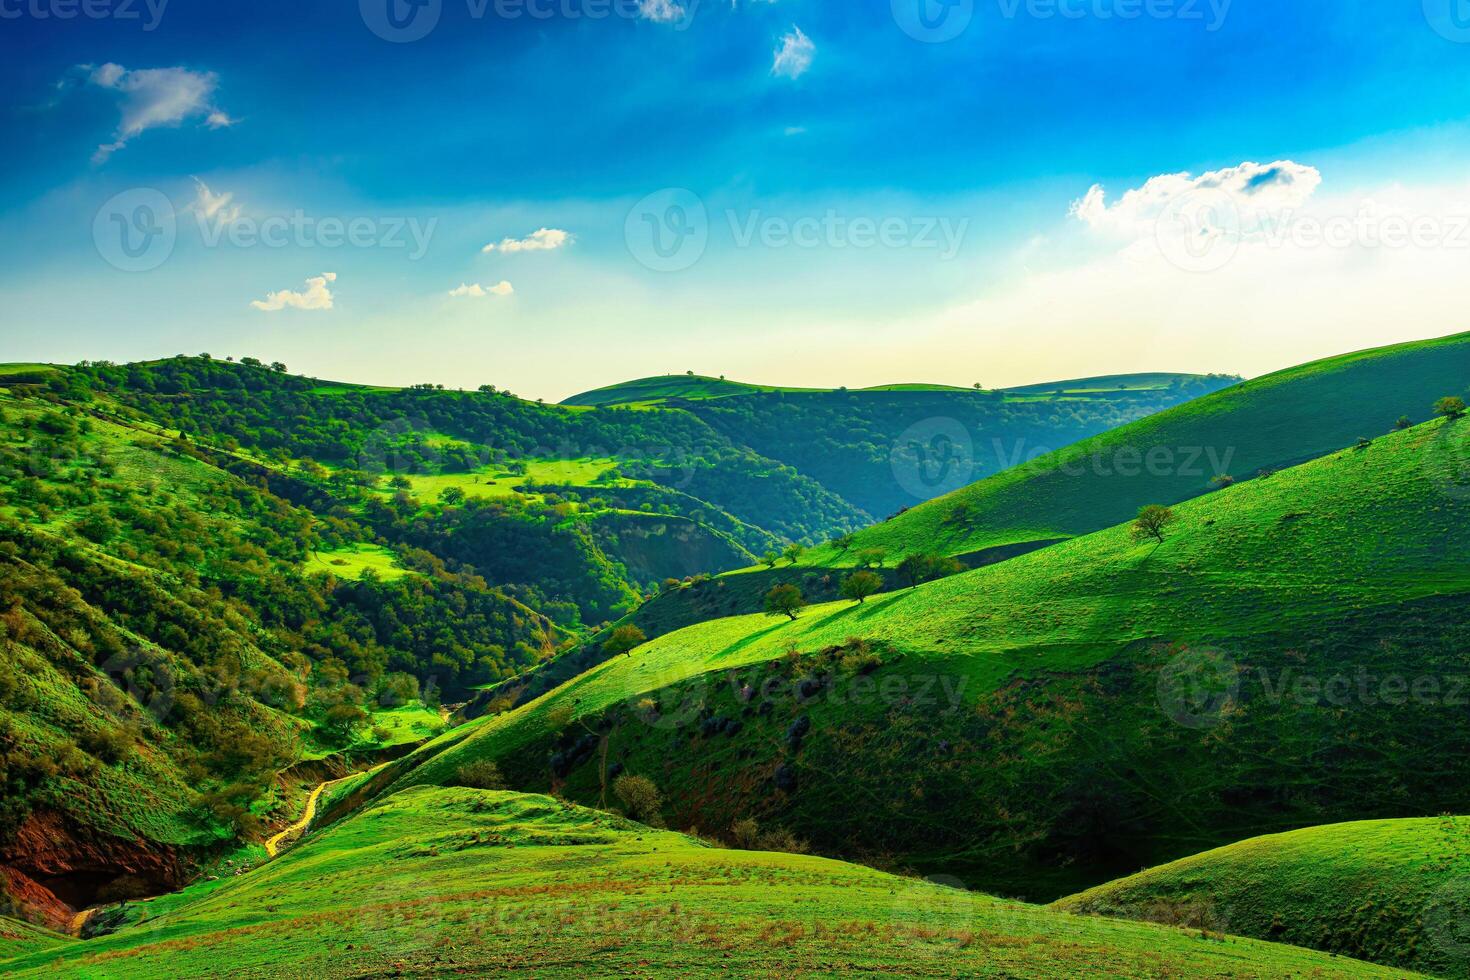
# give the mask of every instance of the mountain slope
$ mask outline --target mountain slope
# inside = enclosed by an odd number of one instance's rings
[[[432,743],[395,768],[399,784],[448,782],[471,760],[494,757],[520,789],[556,788],[577,800],[601,794],[602,757],[665,788],[674,820],[720,829],[748,815],[786,826],[827,853],[962,874],[989,891],[1049,897],[1229,840],[1338,819],[1470,809],[1468,737],[1443,704],[1413,701],[1390,712],[1364,700],[1340,706],[1323,695],[1322,682],[1360,669],[1377,676],[1436,676],[1447,694],[1470,636],[1463,603],[1470,586],[1470,422],[1435,422],[1183,505],[1163,544],[1137,542],[1123,526],[905,592],[808,609],[794,622],[756,615],[710,622],[669,634],[580,676],[535,702]],[[1298,697],[1294,683],[1301,675],[1318,682]],[[1431,771],[1413,762],[1426,753],[1438,761]],[[1330,760],[1332,779],[1316,774]]]
[[[1248,840],[1153,869],[1056,902],[1054,908],[1071,912],[1164,921],[1313,948],[1446,977],[1470,977],[1470,948],[1462,931],[1470,899],[1470,822],[1465,818],[1437,818],[1367,821],[1318,827]]]
[[[1470,333],[1344,355],[1255,379],[1071,445],[919,506],[896,518],[858,533],[854,544],[843,552],[831,547],[815,550],[805,561],[819,565],[849,564],[864,549],[880,549],[894,558],[929,548],[960,555],[997,546],[1075,536],[1130,519],[1140,506],[1152,503],[1173,504],[1208,492],[1218,474],[1245,480],[1267,471],[1294,465],[1389,431],[1402,415],[1415,422],[1426,420],[1437,397],[1464,392],[1470,381]]]
[[[881,974],[910,976],[1073,977],[1367,977],[1401,975],[1365,964],[1253,940],[1207,937],[1152,925],[1068,916],[804,855],[727,850],[543,797],[460,789],[418,789],[405,792],[317,835],[242,879],[209,884],[134,909],[134,925],[96,939],[52,947],[0,963],[8,976],[52,975],[57,967],[92,977],[216,976],[224,963],[236,977],[406,975],[487,975],[528,969],[539,976],[637,975],[676,971],[680,976]]]

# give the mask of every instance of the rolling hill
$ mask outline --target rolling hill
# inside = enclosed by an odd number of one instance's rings
[[[1045,899],[1231,840],[1335,820],[1470,809],[1462,775],[1466,736],[1444,701],[1464,673],[1461,652],[1470,635],[1463,608],[1470,581],[1468,422],[1432,422],[1181,505],[1164,542],[1140,542],[1119,526],[979,570],[866,601],[813,606],[794,621],[757,615],[714,621],[674,632],[587,672],[529,705],[457,730],[389,769],[396,785],[452,783],[461,767],[476,759],[497,759],[516,787],[596,801],[609,768],[648,775],[666,792],[670,820],[720,830],[747,816],[784,827],[825,853],[891,866],[955,872],[985,890]],[[1376,700],[1334,695],[1339,677],[1430,677],[1438,692],[1383,712]]]
[[[85,942],[38,942],[35,949],[0,963],[7,976],[53,976],[57,970],[95,977],[215,977],[226,963],[232,976],[486,975],[525,970],[540,976],[635,975],[676,971],[680,976],[881,974],[910,976],[1069,977],[1384,977],[1404,974],[1292,947],[1128,922],[1066,915],[800,854],[729,850],[545,797],[462,789],[419,788],[400,793],[322,832],[246,877],[213,882],[125,910],[123,929]]]
[[[1308,947],[1444,977],[1470,977],[1470,947],[1462,929],[1470,897],[1470,825],[1465,818],[1447,817],[1368,821],[1323,826],[1248,840],[1152,869],[1056,902],[1054,908],[1070,912],[1170,922]]]
[[[816,566],[851,565],[857,552],[877,548],[894,557],[928,549],[958,555],[994,547],[1083,535],[1130,518],[1140,506],[1151,503],[1172,504],[1210,492],[1215,476],[1229,476],[1238,481],[1301,463],[1391,430],[1402,416],[1415,423],[1426,420],[1437,397],[1464,392],[1470,380],[1470,333],[1343,355],[1247,381],[1036,458],[915,508],[894,519],[859,532],[850,549],[816,548],[803,560]]]

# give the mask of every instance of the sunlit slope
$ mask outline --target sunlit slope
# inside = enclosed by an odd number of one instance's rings
[[[1053,907],[1072,912],[1173,922],[1325,950],[1442,976],[1470,977],[1470,945],[1462,929],[1470,904],[1470,819],[1438,817],[1336,824],[1252,839],[1161,866],[1060,901]]]
[[[540,796],[422,788],[403,793],[319,835],[238,881],[201,886],[146,907],[147,919],[108,937],[57,947],[0,963],[6,975],[117,977],[291,976],[488,975],[527,970],[538,976],[719,975],[842,975],[856,972],[913,976],[1076,977],[1364,977],[1402,975],[1301,949],[1142,924],[1059,914],[813,857],[726,850]]]
[[[829,853],[894,860],[936,870],[960,868],[986,888],[1048,899],[1133,869],[1257,833],[1363,815],[1401,815],[1470,806],[1470,791],[1416,765],[1419,752],[1432,752],[1455,772],[1470,765],[1448,750],[1470,738],[1443,704],[1413,704],[1388,712],[1364,702],[1347,710],[1270,694],[1300,673],[1323,677],[1361,666],[1386,675],[1462,672],[1464,643],[1470,640],[1463,596],[1470,588],[1470,423],[1435,422],[1183,505],[1163,544],[1135,541],[1124,526],[908,591],[806,609],[797,621],[749,615],[689,627],[594,669],[527,706],[432,743],[398,768],[399,783],[451,783],[466,762],[494,757],[520,789],[559,787],[576,799],[597,799],[602,771],[589,746],[608,735],[607,759],[654,778],[669,796],[672,819],[721,829],[750,814],[785,824]],[[1240,697],[1198,731],[1159,699],[1163,672],[1182,657],[1213,656],[1235,675]],[[788,728],[805,715],[811,736],[793,751]],[[772,789],[783,766],[801,789]],[[1378,745],[1377,755],[1350,750],[1354,744]],[[1332,760],[1332,779],[1319,778],[1324,759]]]
[[[1216,475],[1246,480],[1261,472],[1293,465],[1389,431],[1402,415],[1417,423],[1430,418],[1433,402],[1444,395],[1463,394],[1470,383],[1470,333],[1350,354],[1308,364],[1237,385],[1083,441],[919,506],[857,535],[856,544],[839,554],[831,547],[811,552],[806,561],[815,564],[851,564],[864,549],[882,549],[894,558],[930,548],[958,555],[1000,545],[1083,534],[1127,520],[1145,503],[1175,503],[1208,492]]]

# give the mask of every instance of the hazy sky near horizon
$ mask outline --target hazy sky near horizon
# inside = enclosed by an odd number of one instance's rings
[[[689,370],[773,384],[854,387],[907,380],[1002,386],[1102,373],[1165,370],[1258,374],[1319,356],[1470,328],[1470,20],[1455,17],[1461,0],[1358,6],[1310,0],[374,0],[320,4],[185,0],[0,0],[0,146],[0,361],[131,360],[203,351],[284,361],[296,372],[369,383],[492,384],[551,400],[627,378]]]

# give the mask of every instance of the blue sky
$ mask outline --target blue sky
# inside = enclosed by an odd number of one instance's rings
[[[548,399],[629,376],[690,369],[776,383],[854,385],[907,380],[1003,384],[1135,368],[1259,373],[1315,355],[1466,328],[1452,282],[1470,260],[1457,228],[1470,196],[1470,35],[1429,1],[1364,9],[1316,0],[852,0],[498,0],[371,0],[318,4],[119,0],[56,0],[0,0],[3,168],[0,172],[0,360],[132,359],[184,352],[255,354],[318,375],[384,383],[496,384]],[[1220,185],[1247,217],[1222,268],[1180,267],[1154,233],[1180,203]],[[1406,249],[1355,240],[1331,248],[1297,240],[1301,217],[1344,221],[1363,212],[1436,221],[1439,232]],[[130,272],[105,238],[166,208],[176,229],[161,260]],[[391,2],[410,31],[434,28],[407,44],[377,36]],[[915,40],[920,3],[944,41]],[[666,259],[647,249],[654,233],[685,250]],[[1072,208],[1100,184],[1096,208]],[[1285,217],[1290,241],[1267,240]]]

